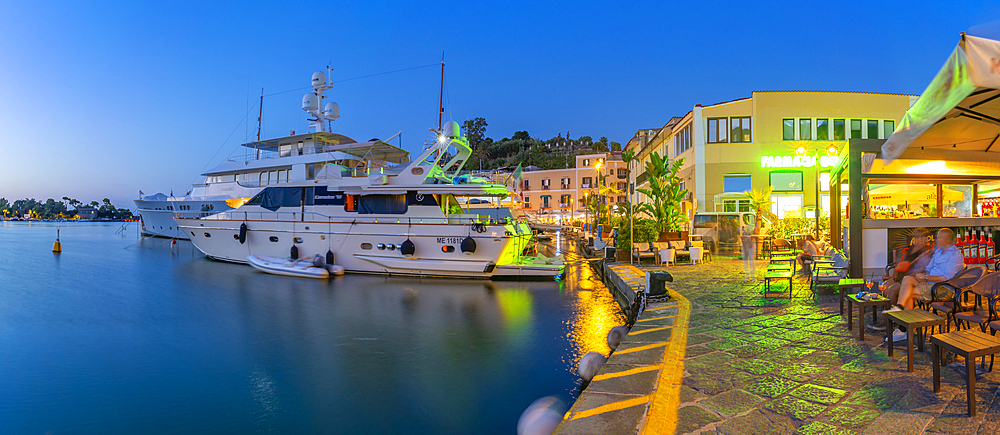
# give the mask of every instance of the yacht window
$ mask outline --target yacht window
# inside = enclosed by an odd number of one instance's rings
[[[278,242],[279,240],[277,236],[270,236],[269,239],[270,242]]]
[[[262,202],[266,188],[265,191],[262,191],[256,195],[245,204],[247,205],[258,205],[258,206],[262,204]]]
[[[358,207],[359,214],[406,214],[408,207],[406,199],[406,195],[361,195]]]
[[[367,242],[361,244],[360,247],[365,250],[371,250],[372,248],[372,244]]]
[[[416,205],[437,206],[438,204],[433,194],[425,194],[419,193],[415,191],[408,191],[406,196],[408,205]]]
[[[266,189],[252,199],[248,204],[255,205],[259,205],[271,211],[275,211],[282,207],[298,207],[304,205],[314,205],[314,199],[315,195],[313,187],[271,187]],[[259,200],[259,204],[253,202]]]
[[[315,171],[316,169],[315,164],[309,164],[306,166],[307,170],[307,174],[306,179],[310,180],[314,179],[315,175]]]
[[[275,184],[278,182],[277,171],[270,171],[269,174],[269,179],[268,184]]]

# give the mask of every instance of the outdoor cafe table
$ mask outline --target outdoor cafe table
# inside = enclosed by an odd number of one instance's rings
[[[943,351],[950,351],[964,357],[966,362],[967,402],[969,416],[975,416],[976,412],[975,399],[976,372],[975,368],[976,360],[979,356],[994,354],[1000,352],[1000,336],[993,336],[973,328],[962,331],[933,335],[930,340],[933,348],[933,385],[935,394],[940,391],[940,367],[944,356]]]
[[[895,329],[894,324],[906,327],[907,340],[906,343],[907,349],[908,369],[909,373],[913,371],[913,335],[918,331],[924,328],[936,326],[943,327],[945,322],[945,318],[920,309],[905,310],[885,313],[887,322],[886,332],[888,339],[888,354],[891,358],[893,354],[892,334]],[[919,339],[919,350],[923,351],[924,334],[920,332]]]
[[[864,279],[859,278],[855,279],[849,278],[844,278],[839,280],[838,287],[840,298],[840,314],[843,315],[844,311],[844,300],[847,294],[847,290],[851,288],[859,287],[864,287],[865,283]]]
[[[848,329],[853,330],[853,305],[858,305],[859,340],[863,341],[865,332],[864,315],[867,307],[872,307],[872,315],[873,323],[877,323],[877,313],[876,307],[881,306],[889,307],[891,301],[887,298],[881,297],[877,299],[866,300],[857,298],[855,294],[847,295],[848,309]]]

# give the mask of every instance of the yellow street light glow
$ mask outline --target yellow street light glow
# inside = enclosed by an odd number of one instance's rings
[[[801,156],[807,155],[806,154],[807,149],[803,146],[799,146],[796,150],[796,155]]]
[[[836,146],[831,144],[827,148],[827,155],[832,157],[837,155],[838,150]]]

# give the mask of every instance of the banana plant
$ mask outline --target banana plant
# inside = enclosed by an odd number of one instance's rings
[[[661,156],[655,151],[646,165],[649,183],[649,188],[635,189],[650,198],[654,202],[640,204],[636,209],[646,214],[658,222],[660,233],[679,231],[682,223],[687,219],[681,208],[681,202],[689,190],[681,188],[681,179],[677,174],[683,164],[684,158],[670,164],[667,156]]]

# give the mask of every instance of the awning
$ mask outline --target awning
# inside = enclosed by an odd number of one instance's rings
[[[913,147],[932,148],[945,148],[964,151],[1000,152],[1000,147],[996,144],[1000,136],[1000,41],[971,36],[963,33],[960,42],[936,76],[914,105],[905,114],[897,129],[882,146],[882,157],[886,164],[899,157],[907,149]]]

